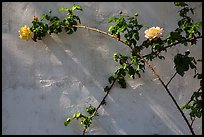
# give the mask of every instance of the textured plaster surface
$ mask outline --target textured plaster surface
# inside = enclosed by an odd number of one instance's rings
[[[33,2],[16,2],[11,3],[3,2],[2,5],[2,134],[6,135],[11,134],[19,135],[27,134],[31,135],[35,134],[50,135],[56,134],[61,135],[82,134],[82,127],[78,121],[74,121],[66,128],[63,123],[67,116],[72,116],[73,113],[80,111],[84,112],[84,108],[91,104],[97,106],[105,94],[102,89],[108,84],[107,78],[115,71],[117,64],[113,60],[113,53],[118,52],[128,54],[130,49],[113,39],[98,33],[82,29],[71,35],[67,35],[63,32],[58,35],[48,35],[36,43],[32,41],[27,42],[19,39],[18,34],[19,28],[25,25],[30,25],[34,15],[41,16],[45,11],[52,10],[55,15],[62,18],[66,15],[62,13],[57,14],[55,11],[62,6],[70,8],[74,2],[57,2],[53,3]],[[148,68],[139,80],[137,77],[135,80],[127,79],[127,89],[122,89],[116,84],[111,91],[107,99],[107,104],[99,109],[99,117],[95,117],[89,130],[88,134],[95,135],[99,134],[108,135],[129,135],[133,134],[144,135],[160,134],[161,135],[186,135],[190,134],[189,130],[181,115],[163,87]],[[139,14],[138,21],[147,26],[158,26],[163,27],[165,31],[164,36],[176,28],[179,17],[177,14],[178,9],[174,7],[173,3],[165,2],[126,2],[75,2],[83,8],[83,12],[77,12],[81,19],[82,24],[100,29],[106,31],[111,24],[107,23],[108,18],[121,12],[132,16],[136,12]],[[191,55],[198,59],[202,57],[202,44],[200,39],[198,45],[191,47],[177,47],[170,49],[168,53],[164,53],[166,60],[156,60],[151,63],[164,81],[167,82],[175,72],[173,65],[173,58],[176,53],[180,52],[182,53],[188,49],[192,51]],[[199,86],[199,81],[192,79],[193,71],[189,71],[183,78],[177,75],[170,85],[170,89],[180,106],[188,100],[193,91],[197,90]],[[202,2],[191,2],[190,5],[196,8],[194,20],[202,20]],[[194,127],[196,134],[202,134],[202,119],[195,121]],[[144,39],[143,32],[146,29],[141,29],[141,43]],[[198,70],[201,71],[201,64],[198,64]]]

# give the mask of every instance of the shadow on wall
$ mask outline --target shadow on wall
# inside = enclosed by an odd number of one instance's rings
[[[166,100],[158,98],[164,98],[168,100],[168,96],[166,97],[165,93],[158,97],[158,93],[155,98],[150,98],[151,94],[155,94],[158,90],[158,88],[153,89],[155,83],[150,83],[146,81],[147,86],[144,85],[142,89],[132,89],[128,84],[128,89],[121,89],[118,87],[114,87],[112,92],[107,100],[107,105],[103,108],[103,115],[101,115],[93,121],[98,129],[94,129],[94,123],[90,130],[90,134],[100,134],[101,131],[103,135],[104,134],[184,134],[180,125],[176,125],[174,120],[167,114],[160,104]],[[71,75],[79,80],[81,84],[81,89],[83,86],[87,89],[89,96],[93,96],[97,103],[94,103],[96,107],[101,100],[104,92],[103,87],[95,78],[98,72],[96,71],[94,76],[88,67],[87,63],[94,65],[94,62],[98,62],[104,66],[102,69],[107,73],[108,71],[106,67],[107,65],[96,56],[101,56],[101,53],[94,53],[95,56],[90,56],[91,52],[94,52],[90,48],[90,46],[86,46],[86,44],[81,44],[77,43],[70,45],[66,42],[72,39],[71,38],[68,40],[55,35],[53,36],[48,36],[42,40],[49,49],[63,65],[64,69],[69,69],[70,73],[66,75]],[[72,105],[77,104],[77,99],[78,101],[84,96],[79,96],[76,98],[70,98]],[[160,84],[161,87],[160,92],[163,92],[164,90]],[[96,69],[101,66],[95,65]],[[83,107],[88,106],[89,102]],[[83,53],[80,49],[84,49]],[[91,59],[87,59],[88,55]],[[168,104],[166,103],[167,107],[169,107]],[[158,101],[155,101],[156,97]],[[151,90],[154,91],[147,92]],[[169,102],[171,101],[169,98]],[[98,95],[101,94],[101,96]]]

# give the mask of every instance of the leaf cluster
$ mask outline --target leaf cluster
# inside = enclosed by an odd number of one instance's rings
[[[123,35],[125,39],[125,42],[131,47],[132,45],[132,47],[136,46],[136,45],[139,40],[139,31],[143,26],[142,24],[138,24],[137,18],[138,14],[136,12],[135,15],[133,17],[122,15],[122,11],[118,17],[111,17],[108,19],[108,23],[114,22],[114,24],[113,25],[109,27],[108,31],[115,35],[119,38]]]
[[[175,66],[174,67],[176,68],[176,72],[181,76],[183,77],[185,73],[185,72],[189,70],[189,68],[194,69],[196,72],[196,65],[197,63],[194,57],[190,57],[188,56],[190,53],[190,51],[186,51],[184,55],[179,53],[174,57],[174,62]]]
[[[75,27],[71,27],[74,25],[81,24],[80,18],[76,15],[74,13],[75,10],[79,10],[82,11],[82,8],[79,6],[75,4],[70,8],[65,8],[63,7],[58,10],[60,12],[64,11],[67,12],[67,16],[62,20],[56,16],[53,16],[51,15],[52,11],[50,10],[46,13],[41,16],[40,20],[36,19],[35,19],[32,21],[31,30],[34,34],[34,38],[35,42],[37,40],[35,39],[42,40],[42,36],[43,38],[47,33],[51,34],[54,33],[58,34],[59,33],[64,29],[67,34],[72,34],[72,33],[77,31],[77,28]],[[44,21],[45,20],[47,21]]]
[[[88,114],[88,115],[83,114],[79,112],[75,113],[74,113],[72,117],[66,117],[68,118],[64,121],[64,125],[67,126],[69,123],[70,125],[71,120],[75,119],[78,120],[80,119],[80,123],[85,126],[85,128],[91,127],[89,126],[91,125],[93,116],[98,116],[98,112],[97,114],[96,109],[95,107],[90,105],[90,106],[85,108],[85,109]]]

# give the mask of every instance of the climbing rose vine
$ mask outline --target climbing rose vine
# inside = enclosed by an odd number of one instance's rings
[[[161,83],[181,114],[189,128],[192,134],[195,135],[192,125],[195,118],[201,118],[202,114],[202,71],[200,74],[197,70],[196,62],[202,62],[202,60],[197,60],[193,57],[189,56],[190,52],[189,50],[184,53],[178,53],[174,57],[174,63],[175,73],[170,80],[166,84],[160,77],[154,69],[148,62],[151,61],[155,58],[164,59],[166,58],[161,54],[163,51],[167,52],[167,49],[178,45],[182,45],[186,46],[191,45],[196,45],[198,39],[203,37],[199,30],[202,26],[202,22],[194,22],[192,18],[188,14],[192,13],[193,16],[194,12],[193,9],[188,7],[188,5],[184,2],[175,2],[174,5],[183,8],[178,12],[181,18],[178,22],[178,28],[168,34],[166,38],[162,38],[163,32],[163,28],[156,26],[151,27],[144,31],[144,36],[148,39],[142,42],[139,42],[140,37],[139,33],[140,29],[145,25],[139,24],[137,19],[138,15],[136,12],[133,16],[125,16],[122,12],[117,16],[111,17],[108,19],[108,23],[112,23],[107,32],[94,28],[82,25],[77,25],[82,23],[81,22],[80,18],[73,12],[77,10],[82,12],[82,8],[78,5],[74,4],[72,8],[65,8],[63,7],[58,10],[60,12],[67,12],[66,17],[62,20],[56,16],[51,15],[52,11],[50,10],[39,18],[39,20],[37,16],[34,16],[30,28],[26,26],[22,27],[19,32],[20,38],[24,40],[29,40],[32,36],[32,39],[36,42],[48,34],[52,34],[53,33],[58,34],[63,30],[69,35],[77,31],[78,28],[88,29],[108,36],[121,42],[125,45],[129,47],[131,51],[129,55],[123,55],[119,53],[113,53],[114,61],[118,62],[120,65],[114,73],[113,75],[108,78],[109,85],[105,86],[104,91],[105,95],[100,103],[97,107],[91,105],[85,108],[86,113],[77,112],[71,117],[67,117],[63,124],[66,126],[71,123],[73,119],[80,120],[82,125],[84,125],[83,134],[85,134],[92,123],[92,120],[94,117],[99,115],[97,111],[101,106],[106,104],[106,100],[105,100],[114,84],[117,83],[119,84],[121,88],[126,88],[126,76],[133,79],[141,77],[141,72],[145,72],[145,65],[151,69],[153,73],[158,79]],[[194,78],[198,78],[200,81],[200,88],[194,92],[189,101],[189,102],[180,107],[171,93],[168,86],[171,81],[177,74],[183,77],[188,69],[193,69],[195,73]],[[189,109],[190,111],[191,125],[189,122],[182,109]],[[143,55],[141,53],[143,50],[148,48],[151,52],[149,54]]]

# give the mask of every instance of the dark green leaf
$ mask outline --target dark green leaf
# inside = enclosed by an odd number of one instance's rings
[[[128,76],[134,79],[135,71],[135,69],[131,66],[129,66],[128,69]]]
[[[198,79],[202,79],[202,73],[200,74],[198,74]]]
[[[131,45],[132,43],[135,47],[137,42],[135,41],[137,40],[132,39],[130,41]]]
[[[165,59],[165,57],[163,56],[158,56],[159,59]]]
[[[81,25],[81,23],[80,18],[78,16],[74,15],[73,17],[77,19]]]
[[[76,33],[77,30],[77,27],[73,27],[73,29]]]
[[[191,106],[188,104],[186,104],[185,107],[186,109],[190,109]]]
[[[202,113],[196,113],[196,115],[199,119],[200,117],[201,119]]]
[[[126,82],[124,78],[120,78],[122,79],[118,79],[118,83],[120,84],[121,88],[126,88]]]
[[[185,52],[185,56],[187,56],[191,53],[190,52],[189,50]]]
[[[194,14],[194,12],[193,8],[190,8],[191,13]]]
[[[139,38],[139,33],[137,32],[134,33],[134,37],[138,42]]]
[[[108,79],[108,80],[110,84],[115,80],[114,76],[110,76]]]
[[[108,92],[110,90],[109,86],[107,86],[104,88],[104,92]]]
[[[175,6],[182,6],[180,7],[189,6],[184,2],[174,2]]]

